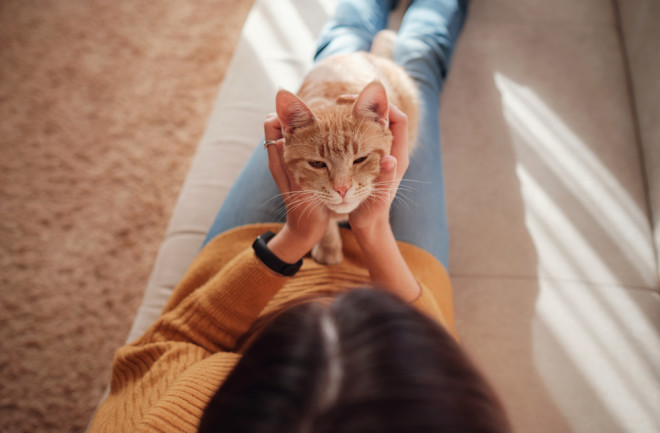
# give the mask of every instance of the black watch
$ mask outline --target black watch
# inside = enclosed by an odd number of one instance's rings
[[[267,244],[275,235],[272,231],[267,231],[261,235],[253,242],[252,247],[256,255],[267,267],[275,272],[285,276],[292,276],[296,274],[302,265],[303,261],[301,258],[297,263],[292,264],[284,262],[277,257],[268,247]]]

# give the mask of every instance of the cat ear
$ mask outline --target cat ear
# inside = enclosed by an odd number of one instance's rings
[[[379,123],[384,127],[387,127],[389,123],[389,106],[385,89],[380,81],[373,81],[364,88],[358,97],[353,107],[353,115],[360,117],[365,117],[370,118]]]
[[[282,128],[284,134],[291,134],[295,128],[307,126],[313,123],[316,119],[311,110],[297,96],[290,92],[285,90],[279,90],[276,96],[276,109]]]

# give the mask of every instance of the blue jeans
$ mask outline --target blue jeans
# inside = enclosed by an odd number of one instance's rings
[[[394,60],[405,69],[417,84],[420,92],[421,107],[418,144],[391,210],[390,218],[393,231],[397,240],[408,242],[429,252],[448,268],[449,242],[440,141],[439,116],[440,96],[452,53],[466,15],[467,0],[413,0],[403,19],[394,48]],[[283,202],[267,167],[267,153],[259,145],[246,164],[228,195],[208,233],[205,243],[226,230],[242,225],[260,222],[284,222]],[[315,58],[316,62],[334,54],[369,50],[375,34],[386,27],[389,13],[396,0],[340,0],[334,15],[321,31]]]

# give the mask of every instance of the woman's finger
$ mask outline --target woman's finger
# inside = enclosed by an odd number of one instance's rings
[[[283,138],[281,128],[281,124],[276,113],[271,113],[266,116],[264,123],[264,132],[266,143],[272,143],[265,146],[268,153],[268,163],[269,169],[277,186],[281,193],[286,193],[291,190],[288,176],[283,159],[282,149],[283,147]]]
[[[268,158],[268,165],[272,176],[278,188],[281,193],[286,193],[291,190],[288,176],[282,158],[282,153],[276,143],[271,145],[267,146]]]
[[[408,119],[405,113],[404,113],[394,105],[390,104],[389,108],[390,122],[390,129],[394,137],[392,146],[391,153],[397,160],[397,174],[402,177],[408,166],[409,160],[408,137]]]
[[[377,182],[388,190],[388,199],[391,201],[396,193],[398,186],[397,170],[398,161],[393,155],[386,155],[381,158],[381,170]]]
[[[278,117],[276,113],[269,113],[264,122],[264,133],[266,140],[278,140],[283,137],[281,124]]]

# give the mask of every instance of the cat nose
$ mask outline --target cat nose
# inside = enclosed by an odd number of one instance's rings
[[[346,186],[336,187],[334,188],[340,195],[343,199],[345,197],[347,190],[351,187],[348,185],[344,185]]]

